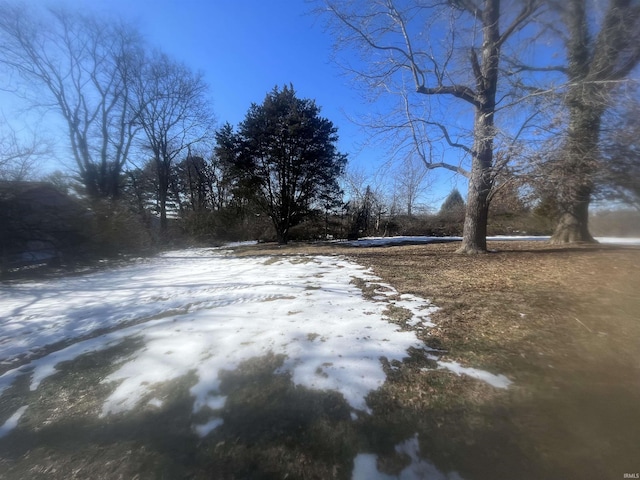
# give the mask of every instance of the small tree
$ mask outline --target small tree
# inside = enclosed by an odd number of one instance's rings
[[[418,198],[426,188],[426,180],[427,171],[417,158],[412,157],[408,157],[395,176],[397,192],[400,201],[402,201],[407,216],[411,217]]]
[[[385,207],[378,192],[373,191],[368,184],[363,194],[351,200],[348,205],[350,216],[350,221],[348,239],[355,239],[362,235],[372,235],[377,234],[380,230],[382,217],[385,213]]]
[[[439,212],[440,216],[448,218],[458,218],[462,219],[464,217],[465,207],[465,203],[460,193],[457,189],[454,189],[448,196],[443,203]]]
[[[266,96],[262,105],[252,104],[234,139],[227,131],[225,135],[218,135],[218,154],[235,150],[233,158],[236,167],[241,176],[245,194],[250,194],[262,210],[273,222],[279,243],[287,244],[290,228],[298,224],[313,211],[320,209],[327,200],[327,196],[335,196],[341,193],[337,181],[344,171],[347,157],[337,151],[337,130],[329,120],[320,116],[320,109],[313,100],[298,98],[292,85],[281,90],[276,87]]]

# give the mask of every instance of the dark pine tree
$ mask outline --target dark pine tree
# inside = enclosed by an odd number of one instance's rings
[[[454,216],[456,217],[464,215],[465,205],[464,199],[458,190],[454,188],[448,196],[443,203],[440,210],[440,215],[448,217],[450,216]]]
[[[336,145],[338,140],[337,131],[332,122],[320,116],[320,109],[313,100],[298,98],[293,86],[286,86],[281,90],[276,87],[266,97],[262,104],[252,104],[244,120],[239,126],[237,133],[231,134],[228,130],[218,137],[218,151],[233,149],[225,155],[233,160],[242,184],[244,194],[250,197],[273,222],[279,243],[288,243],[290,229],[311,214],[322,209],[328,197],[342,195],[337,183],[346,165],[346,156],[338,151]]]

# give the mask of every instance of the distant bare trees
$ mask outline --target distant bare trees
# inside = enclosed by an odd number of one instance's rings
[[[74,159],[77,173],[89,198],[115,200],[124,192],[136,192],[138,209],[145,207],[141,194],[142,183],[154,184],[159,209],[161,230],[165,232],[167,225],[167,200],[176,162],[191,157],[191,149],[208,135],[213,119],[207,96],[207,87],[201,75],[193,73],[189,68],[160,52],[149,53],[149,49],[135,28],[123,22],[59,8],[37,9],[3,1],[0,5],[0,62],[11,74],[15,84],[8,86],[30,106],[44,110],[53,109],[61,115],[69,146]],[[154,166],[155,182],[150,182],[140,171],[125,175],[127,165],[135,157],[141,166],[151,159]]]
[[[415,207],[419,197],[425,190],[427,186],[426,181],[427,171],[422,163],[414,157],[409,157],[402,164],[395,175],[395,193],[404,208],[406,215],[410,217],[413,215]]]
[[[136,119],[135,124],[140,126],[144,133],[143,145],[150,151],[156,169],[161,230],[165,231],[167,227],[167,199],[173,167],[179,157],[190,155],[192,146],[202,141],[210,134],[213,117],[206,97],[207,87],[201,75],[195,74],[186,66],[172,60],[164,54],[156,53],[150,58],[146,59],[135,78]]]
[[[489,199],[494,177],[494,145],[498,131],[495,120],[499,90],[500,68],[503,48],[513,35],[525,26],[539,6],[537,0],[525,0],[502,7],[499,0],[406,1],[390,0],[336,2],[327,0],[324,7],[335,20],[337,45],[342,46],[354,44],[367,54],[367,64],[349,69],[374,90],[398,93],[404,118],[378,124],[379,129],[396,132],[403,130],[409,133],[413,152],[421,157],[426,168],[445,168],[469,177],[469,190],[461,253],[485,252]],[[440,160],[427,153],[435,139],[471,158],[471,170],[444,159]],[[453,103],[447,100],[454,100],[467,106],[471,113],[451,114]],[[471,142],[467,141],[460,125],[472,116]],[[415,109],[411,88],[414,93],[434,100]],[[443,98],[444,109],[438,104],[437,98]]]
[[[52,108],[59,112],[65,123],[68,142],[80,176],[88,195],[95,198],[113,198],[118,196],[121,172],[128,159],[131,145],[135,134],[134,109],[131,100],[132,68],[138,58],[141,42],[138,32],[126,25],[55,8],[42,12],[29,9],[22,5],[3,2],[0,6],[0,63],[15,75],[14,91],[35,106],[45,109]]]
[[[49,152],[49,145],[33,133],[26,137],[23,135],[18,135],[14,129],[10,127],[6,121],[0,118],[0,180],[20,181],[24,180],[33,175],[35,166],[42,156]]]

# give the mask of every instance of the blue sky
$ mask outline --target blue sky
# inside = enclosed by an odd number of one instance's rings
[[[323,26],[323,20],[312,13],[312,6],[303,0],[187,0],[179,2],[168,0],[82,0],[69,3],[82,5],[92,9],[115,12],[137,24],[149,42],[196,70],[203,72],[209,87],[218,123],[229,122],[235,126],[243,119],[251,103],[261,103],[267,92],[276,86],[292,83],[300,97],[315,99],[325,117],[329,118],[339,129],[342,150],[349,154],[353,161],[364,165],[378,163],[383,155],[374,151],[360,152],[365,136],[359,127],[348,119],[367,108],[349,80],[332,60],[332,38]]]
[[[312,13],[313,5],[301,0],[68,0],[52,2],[99,13],[114,13],[137,25],[149,43],[204,74],[219,124],[226,122],[236,125],[242,120],[252,102],[260,103],[274,86],[292,83],[300,97],[315,99],[325,117],[329,118],[338,128],[341,150],[349,155],[351,166],[373,177],[389,156],[384,145],[368,144],[369,135],[351,120],[377,107],[366,102],[353,82],[332,59],[333,39],[324,27],[325,20]],[[455,185],[466,194],[466,181],[444,172],[434,172],[437,180],[423,201],[427,203],[439,203]],[[372,179],[373,183],[385,180],[385,175],[378,175],[378,180]],[[342,59],[349,52],[341,51],[339,55]],[[37,0],[42,4],[52,4],[45,0]]]
[[[352,120],[378,107],[366,102],[355,84],[333,59],[333,38],[325,28],[325,19],[313,14],[314,3],[300,0],[74,0],[69,5],[80,5],[87,8],[117,13],[137,24],[150,43],[205,74],[218,121],[235,125],[242,120],[252,102],[260,103],[274,86],[292,83],[301,97],[315,99],[323,114],[338,127],[341,151],[349,154],[351,166],[373,177],[389,156],[385,146],[369,141],[369,134]],[[436,181],[423,201],[427,203],[440,203],[455,185],[466,195],[466,180],[460,177],[453,179],[451,173],[431,172]],[[373,183],[384,182],[387,176],[383,174],[371,179]],[[340,51],[338,57],[344,59],[350,52]]]

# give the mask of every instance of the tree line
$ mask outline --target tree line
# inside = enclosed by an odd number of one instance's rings
[[[485,252],[490,205],[502,196],[533,195],[556,221],[553,243],[593,242],[588,226],[588,207],[595,195],[638,204],[638,90],[633,81],[640,58],[640,6],[634,1],[451,0],[445,1],[389,0],[335,2],[319,0],[319,11],[328,21],[339,49],[360,49],[368,60],[349,68],[363,89],[390,93],[396,105],[372,121],[370,129],[391,135],[394,155],[403,161],[402,174],[396,177],[409,217],[427,171],[440,167],[466,177],[469,185],[464,208],[462,253]],[[260,104],[252,104],[241,124],[217,127],[203,76],[146,43],[136,29],[125,22],[57,8],[39,10],[8,1],[0,4],[0,62],[10,78],[8,88],[33,107],[58,112],[75,165],[76,180],[84,196],[108,211],[123,206],[144,217],[152,209],[159,219],[160,238],[166,237],[171,215],[186,219],[193,234],[240,225],[262,228],[267,218],[279,242],[286,243],[294,227],[313,215],[351,218],[346,234],[358,235],[361,223],[383,215],[383,209],[369,186],[343,204],[344,175],[347,157],[337,150],[337,130],[312,100],[299,98],[292,85],[273,88]],[[19,145],[15,136],[3,136],[0,166],[5,177],[24,175],[36,154],[48,150],[34,145]],[[386,215],[392,215],[399,198],[393,201]]]
[[[15,92],[32,107],[55,110],[63,121],[68,144],[75,163],[76,183],[82,195],[91,201],[130,207],[141,215],[150,210],[158,214],[161,239],[166,238],[170,216],[175,215],[192,218],[191,227],[213,210],[237,221],[262,214],[271,220],[279,241],[286,243],[290,229],[311,213],[338,202],[341,191],[337,181],[344,171],[347,156],[337,151],[337,131],[332,122],[320,115],[320,108],[311,100],[298,98],[293,86],[277,87],[267,94],[262,104],[252,104],[237,132],[227,123],[217,130],[204,78],[182,63],[147,45],[134,27],[122,22],[58,8],[35,10],[21,4],[4,2],[0,6],[0,61],[13,77]],[[4,168],[5,176],[12,173],[9,168]]]
[[[607,114],[630,103],[637,112],[638,88],[634,81],[640,59],[640,4],[631,0],[510,0],[450,0],[446,1],[388,0],[334,2],[321,0],[318,13],[326,16],[338,49],[359,49],[368,61],[347,68],[363,88],[392,96],[396,106],[371,121],[370,128],[390,135],[396,150],[418,156],[426,169],[444,168],[466,176],[469,182],[463,240],[460,252],[471,253],[486,251],[487,220],[491,199],[500,183],[496,181],[505,169],[519,172],[519,178],[545,194],[540,197],[553,202],[557,220],[552,243],[593,242],[588,227],[588,207],[601,186],[618,198],[632,198],[638,190],[638,180],[624,181],[619,173],[636,169],[638,164],[637,147],[625,148],[619,130],[612,135],[603,135]],[[621,128],[638,128],[628,123]]]

